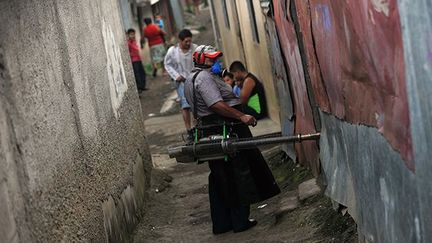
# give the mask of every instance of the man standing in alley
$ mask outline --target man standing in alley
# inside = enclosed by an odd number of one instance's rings
[[[258,148],[241,150],[222,159],[213,159],[208,162],[210,168],[209,183],[209,193],[211,216],[214,234],[221,234],[229,231],[240,232],[250,229],[258,223],[254,220],[249,219],[250,211],[250,205],[277,195],[280,191],[269,168]],[[194,115],[197,120],[197,128],[204,137],[229,133],[234,134],[240,139],[245,139],[253,137],[247,125],[256,125],[256,120],[253,116],[243,113],[240,100],[235,96],[230,86],[226,84],[220,76],[220,64],[218,60],[222,53],[211,46],[200,45],[193,54],[195,67],[185,82],[185,95],[192,108]]]
[[[138,91],[140,93],[145,90],[147,90],[146,85],[146,74],[144,70],[140,55],[140,49],[136,41],[135,33],[135,29],[129,29],[127,32],[129,53],[131,58],[134,74]]]
[[[147,38],[150,51],[151,58],[153,65],[153,77],[157,76],[158,65],[163,63],[166,52],[165,44],[165,40],[164,36],[167,34],[163,30],[159,28],[159,26],[153,23],[151,18],[145,18],[144,21],[146,25],[143,30],[143,36],[142,40],[144,40],[143,37]],[[164,71],[163,64],[161,67],[163,73]]]
[[[189,75],[193,68],[193,60],[192,56],[193,52],[197,46],[192,43],[192,35],[191,31],[187,29],[184,29],[179,32],[178,37],[179,41],[177,45],[171,47],[168,51],[164,61],[165,68],[172,79],[175,81],[177,90],[178,97],[180,98],[180,103],[182,111],[183,118],[186,129],[188,133],[188,140],[192,140],[193,136],[191,128],[191,123],[190,106],[186,100],[184,93],[184,83],[186,79]]]
[[[261,119],[267,116],[267,104],[263,84],[259,81],[257,77],[247,71],[244,65],[239,61],[234,61],[230,66],[229,71],[233,74],[234,78],[241,90],[240,93],[240,99],[244,109],[245,113],[253,116],[257,119]]]

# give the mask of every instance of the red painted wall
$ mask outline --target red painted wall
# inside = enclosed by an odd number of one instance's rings
[[[408,168],[414,170],[405,77],[405,70],[400,20],[396,0],[381,1],[377,0],[273,0],[275,20],[278,29],[279,37],[290,75],[290,80],[295,101],[296,123],[296,133],[309,132],[314,130],[312,113],[306,90],[304,71],[309,74],[315,99],[320,109],[352,124],[376,127],[384,136],[405,161]],[[298,145],[299,160],[310,163],[318,152],[315,145],[310,144]],[[304,52],[308,70],[303,70],[299,50],[299,41],[303,42],[305,48]],[[290,4],[295,4],[296,16],[290,16]],[[295,22],[293,17],[298,17],[299,32],[294,31]]]

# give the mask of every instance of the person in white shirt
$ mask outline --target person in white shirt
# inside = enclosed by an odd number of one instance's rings
[[[170,47],[165,57],[164,64],[166,70],[172,79],[176,82],[177,92],[180,99],[180,103],[185,127],[188,133],[188,140],[193,140],[193,132],[191,128],[191,119],[190,106],[187,101],[184,95],[184,83],[187,77],[191,72],[194,66],[193,61],[192,55],[197,46],[192,43],[192,35],[191,31],[187,29],[184,29],[179,32],[178,36],[179,42],[177,45]]]

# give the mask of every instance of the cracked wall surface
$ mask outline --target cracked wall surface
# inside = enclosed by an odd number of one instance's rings
[[[0,233],[6,235],[7,242],[117,242],[126,240],[144,206],[145,190],[149,185],[151,162],[144,134],[143,119],[126,45],[117,1],[2,1],[0,3],[0,108],[0,191],[3,200],[0,207],[0,215],[8,221],[0,221]],[[112,220],[126,223],[120,226],[108,227]],[[106,205],[111,199],[115,204]],[[109,211],[113,217],[107,217]]]

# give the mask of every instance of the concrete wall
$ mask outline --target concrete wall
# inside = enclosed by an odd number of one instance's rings
[[[143,119],[127,50],[118,2],[114,0],[79,1],[9,1],[1,0],[0,6],[0,88],[0,242],[121,242],[127,238],[143,208],[145,191],[148,187],[151,164],[144,133]]]
[[[239,27],[238,17],[236,13],[234,1],[225,0],[221,1],[213,1],[212,6],[214,7],[214,11],[220,33],[222,44],[222,49],[224,52],[224,59],[225,65],[229,66],[231,62],[235,60],[239,60],[245,63],[245,59],[241,37],[241,31]],[[226,2],[226,6],[228,19],[226,22],[223,4],[224,1]]]
[[[265,21],[265,17],[261,10],[260,0],[253,0],[252,2],[254,10],[259,42],[252,39],[252,21],[248,9],[248,1],[237,1],[238,17],[239,18],[245,56],[248,70],[258,76],[263,83],[265,90],[268,106],[269,115],[271,119],[279,123],[280,119],[279,114],[280,110],[279,105],[278,98],[275,91],[275,83],[271,69],[271,65],[266,37]]]
[[[226,0],[226,5],[229,23],[229,28],[226,23],[223,5],[223,1],[214,1],[213,4],[216,16],[224,53],[224,60],[227,67],[234,61],[238,60],[242,61],[247,67],[249,71],[253,73],[263,82],[265,89],[268,106],[269,115],[271,119],[279,123],[280,121],[280,111],[278,99],[276,92],[266,38],[265,17],[262,12],[259,0],[252,1],[254,9],[259,39],[259,42],[252,39],[252,32],[251,17],[248,10],[248,1],[230,1]]]

